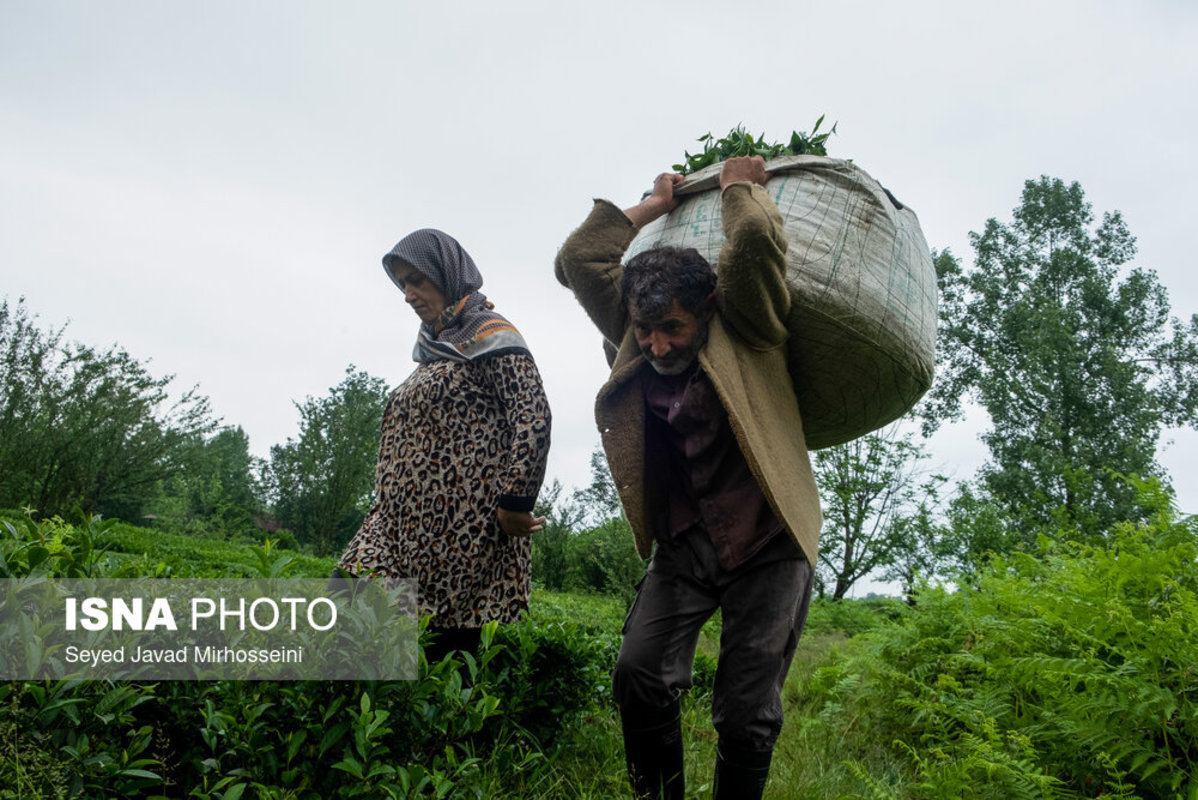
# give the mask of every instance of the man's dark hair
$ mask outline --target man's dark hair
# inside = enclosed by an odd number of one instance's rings
[[[701,318],[706,309],[706,299],[716,288],[716,275],[710,264],[696,249],[661,246],[637,254],[625,264],[620,288],[626,304],[630,310],[635,307],[639,315],[653,319],[663,317],[670,311],[676,298],[684,311]]]

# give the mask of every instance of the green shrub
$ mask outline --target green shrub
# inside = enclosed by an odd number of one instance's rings
[[[146,789],[162,785],[161,762],[150,754],[153,729],[140,721],[140,707],[153,700],[154,688],[94,681],[79,683],[46,681],[0,684],[0,763],[0,797],[109,797],[142,796]]]
[[[635,586],[645,572],[645,562],[636,551],[635,542],[630,526],[622,517],[613,517],[593,528],[575,533],[560,525],[554,525],[532,536],[532,573],[538,586],[556,591],[567,590],[595,592],[617,596],[629,604],[635,593]]]
[[[296,551],[300,550],[300,545],[294,533],[286,529],[281,529],[273,533],[273,539],[277,544],[280,549],[291,550]]]
[[[481,796],[485,787],[540,785],[552,761],[545,751],[577,714],[603,700],[616,648],[615,636],[592,633],[572,623],[531,618],[507,627],[487,626],[480,654],[431,664],[422,661],[418,679],[370,683],[325,681],[292,682],[182,681],[151,684],[35,681],[0,683],[0,797],[111,797],[156,794],[235,800],[243,796],[299,798]],[[261,547],[179,537],[90,518],[79,525],[23,517],[0,519],[0,569],[3,577],[129,577],[203,573],[225,560],[227,576],[291,576],[306,570],[327,577],[332,562],[281,550],[268,539]]]
[[[826,631],[840,631],[850,636],[854,636],[900,618],[906,610],[906,606],[900,599],[884,597],[875,597],[866,599],[850,599],[832,600],[825,598],[812,598],[805,630],[811,633]]]
[[[490,664],[488,676],[503,700],[504,720],[531,736],[540,746],[550,746],[573,715],[610,696],[610,672],[614,666],[619,644],[616,636],[587,633],[577,625],[562,622],[540,623],[524,619],[518,623],[500,628],[495,641],[503,647]]]
[[[838,661],[816,671],[806,690],[815,701],[808,725],[832,731],[850,717],[862,747],[896,741],[914,774],[902,797],[943,798],[1081,797],[1191,798],[1198,795],[1198,600],[1197,526],[1192,518],[1179,520],[1163,509],[1148,526],[1120,525],[1104,547],[1042,541],[1043,558],[1019,555],[995,561],[976,577],[974,586],[956,591],[926,588],[918,594],[917,605],[896,624],[881,626],[853,641]]]
[[[99,577],[108,573],[116,565],[107,557],[106,536],[116,523],[112,520],[102,520],[98,517],[86,517],[80,526],[69,525],[57,516],[37,522],[30,516],[24,515],[19,517],[0,517],[0,578],[18,578],[33,575],[68,578]]]
[[[533,533],[531,537],[531,572],[535,586],[559,592],[567,588],[570,557],[570,546],[573,533],[568,527],[551,521],[543,530]]]
[[[612,642],[583,634],[561,623],[539,624],[528,621],[498,630],[489,625],[480,654],[423,665],[417,680],[370,683],[323,681],[287,682],[258,681],[168,682],[143,685],[100,682],[13,682],[0,685],[0,785],[29,796],[99,797],[140,796],[152,789],[172,795],[183,790],[198,798],[237,798],[252,788],[260,794],[286,786],[294,798],[445,796],[479,796],[473,788],[497,780],[486,772],[502,764],[502,781],[526,780],[550,763],[544,753],[575,714],[600,698],[614,654]]]
[[[629,525],[622,517],[610,519],[597,527],[575,535],[571,538],[567,572],[566,588],[612,594],[630,601],[635,594],[635,586],[645,572],[645,563],[636,551],[635,541]]]

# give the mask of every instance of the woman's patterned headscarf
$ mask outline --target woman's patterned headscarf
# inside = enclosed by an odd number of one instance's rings
[[[393,270],[397,260],[408,264],[436,284],[446,298],[446,308],[434,323],[422,323],[412,357],[419,362],[440,360],[467,361],[512,351],[530,354],[523,337],[507,319],[492,310],[493,306],[480,291],[482,277],[472,258],[453,237],[434,229],[420,229],[406,236],[382,259],[386,273],[399,286]]]

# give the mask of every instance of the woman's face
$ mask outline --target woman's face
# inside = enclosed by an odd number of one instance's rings
[[[423,323],[433,323],[445,308],[447,304],[445,296],[435,283],[409,264],[396,260],[393,267],[393,274],[404,293],[405,299]]]

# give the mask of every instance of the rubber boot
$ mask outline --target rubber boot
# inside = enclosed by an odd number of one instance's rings
[[[714,800],[759,800],[762,796],[769,772],[773,749],[757,750],[722,741],[718,744],[713,789]]]
[[[622,713],[622,722],[627,768],[634,795],[639,799],[652,800],[683,800],[684,794],[683,753],[679,706],[677,701],[665,709],[645,715]]]

